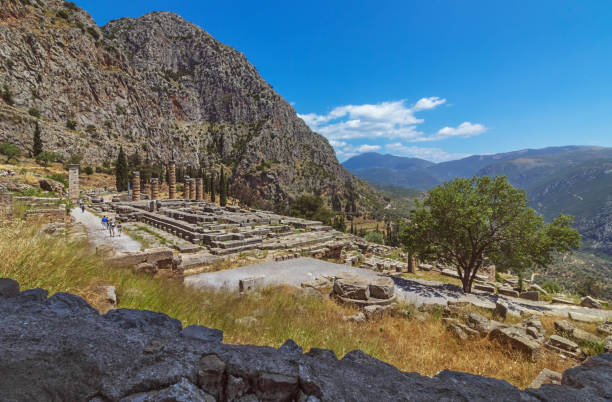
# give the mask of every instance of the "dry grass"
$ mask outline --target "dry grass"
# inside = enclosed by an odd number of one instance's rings
[[[364,323],[343,322],[342,316],[356,311],[327,299],[305,298],[298,290],[287,288],[268,288],[259,293],[242,296],[232,293],[208,290],[200,291],[183,287],[180,282],[150,278],[133,274],[130,270],[107,269],[102,260],[80,242],[72,241],[64,237],[50,237],[38,234],[36,228],[17,223],[0,226],[0,277],[10,277],[19,281],[23,289],[37,287],[49,289],[51,293],[62,291],[79,294],[98,307],[99,299],[96,288],[103,283],[116,286],[120,307],[145,309],[162,312],[181,320],[184,325],[197,324],[218,328],[225,332],[225,343],[245,343],[279,347],[287,338],[292,338],[306,350],[312,347],[333,349],[339,357],[352,350],[360,349],[405,371],[413,371],[432,376],[442,369],[457,370],[504,379],[517,386],[525,388],[544,367],[563,372],[574,362],[560,360],[547,351],[539,363],[529,363],[520,355],[508,352],[486,339],[462,342],[451,336],[437,317],[431,315],[422,322],[416,319],[387,317]],[[253,317],[257,320],[240,320],[245,317]]]

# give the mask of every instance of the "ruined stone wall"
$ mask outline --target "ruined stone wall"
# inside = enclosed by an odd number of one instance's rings
[[[358,350],[349,352],[340,360],[331,350],[313,349],[306,353],[290,339],[279,348],[223,344],[221,331],[200,326],[183,327],[179,321],[162,314],[148,311],[117,309],[101,315],[78,296],[60,292],[47,299],[48,292],[39,288],[20,292],[17,282],[0,278],[0,400],[52,400],[131,400],[284,401],[374,401],[485,400],[508,401],[603,401],[612,398],[612,354],[603,354],[589,359],[581,365],[568,370],[562,376],[562,385],[544,385],[537,389],[520,390],[503,381],[464,373],[445,370],[432,377],[403,372]]]
[[[0,190],[0,218],[8,216],[12,216],[14,208],[14,204],[13,195],[10,193]]]

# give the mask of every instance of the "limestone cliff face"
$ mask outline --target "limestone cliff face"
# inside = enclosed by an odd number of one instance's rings
[[[12,92],[12,101],[0,100],[0,140],[11,140],[30,150],[37,110],[47,149],[66,154],[83,154],[85,163],[97,164],[115,158],[120,144],[130,153],[139,149],[154,160],[163,161],[173,157],[180,163],[208,168],[222,164],[232,169],[234,181],[245,183],[257,189],[264,198],[277,202],[303,192],[320,191],[325,193],[333,187],[340,188],[353,177],[338,163],[331,147],[325,138],[311,131],[288,104],[261,77],[243,54],[217,41],[202,29],[171,13],[152,13],[139,18],[125,18],[111,22],[100,30],[87,13],[77,7],[59,0],[1,0],[0,21],[0,84]],[[76,129],[67,129],[67,120],[76,120]]]

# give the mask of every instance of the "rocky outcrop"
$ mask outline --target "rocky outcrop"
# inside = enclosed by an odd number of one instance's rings
[[[332,148],[324,137],[311,131],[290,105],[264,80],[243,54],[217,41],[202,29],[172,13],[156,12],[137,18],[122,18],[99,28],[87,13],[72,4],[59,0],[3,0],[0,15],[0,90],[11,95],[0,98],[0,140],[9,140],[30,151],[36,120],[40,125],[46,149],[64,154],[83,154],[85,164],[98,164],[116,158],[120,144],[130,153],[137,151],[150,157],[153,162],[165,162],[174,157],[179,164],[208,169],[223,165],[232,172],[232,182],[251,189],[262,198],[278,204],[303,192],[320,191],[323,195],[342,188],[355,178],[339,164]],[[375,193],[359,181],[354,181],[371,196]]]
[[[544,385],[537,389],[520,390],[503,381],[446,370],[431,378],[403,372],[358,350],[350,352],[340,359],[330,350],[312,349],[306,353],[290,339],[279,348],[223,344],[221,331],[198,326],[182,327],[180,322],[163,314],[146,311],[119,309],[100,315],[80,297],[65,293],[57,293],[48,299],[46,290],[33,289],[20,292],[14,281],[0,279],[0,357],[0,399],[24,401],[69,400],[160,400],[281,401],[442,400],[497,400],[501,401],[606,400],[612,397],[612,354],[604,354],[590,359],[563,374],[560,385]]]

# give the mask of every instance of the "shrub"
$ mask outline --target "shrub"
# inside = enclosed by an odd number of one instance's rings
[[[69,1],[65,1],[67,2],[64,2],[64,7],[65,7],[73,11],[78,11],[79,9],[79,7],[74,3]]]
[[[67,20],[69,19],[69,15],[68,11],[62,9],[58,11],[57,11],[56,15],[59,17],[64,19]]]
[[[91,166],[87,166],[84,168],[84,172],[88,175],[92,175],[94,172],[93,168]]]
[[[8,162],[12,159],[17,157],[21,155],[21,150],[17,145],[7,142],[2,142],[4,143],[0,143],[0,154],[4,155],[7,157],[6,162]]]
[[[14,103],[13,94],[11,90],[9,89],[8,85],[4,84],[1,94],[2,99],[9,105],[12,106]]]
[[[91,133],[97,132],[95,131],[97,130],[95,125],[94,125],[91,124],[86,127],[86,132]]]
[[[382,233],[378,231],[371,231],[367,233],[366,233],[364,237],[365,239],[366,240],[370,242],[379,244],[383,244],[384,238]]]
[[[47,151],[39,153],[40,154],[36,155],[36,159],[37,163],[42,164],[40,165],[46,166],[50,163],[58,161],[62,157],[56,153],[50,152],[45,152]]]
[[[83,158],[83,155],[79,154],[71,154],[70,158],[68,159],[67,164],[80,164]]]
[[[503,279],[500,273],[498,272],[495,273],[495,278],[496,282],[503,283]]]
[[[126,110],[125,107],[119,104],[116,104],[116,112],[118,115],[122,115],[126,114]]]
[[[560,285],[552,281],[544,281],[546,282],[542,283],[541,287],[549,293],[553,294],[561,292],[561,288]]]
[[[90,26],[91,27],[87,27],[87,32],[97,41],[100,37],[99,33],[98,32],[95,28]]]
[[[33,107],[31,107],[30,109],[29,107],[28,113],[32,116],[38,118],[40,117],[40,111],[37,109]]]
[[[56,173],[52,175],[48,177],[48,178],[56,181],[63,184],[67,189],[68,185],[68,179],[66,176],[66,175],[60,173]]]
[[[66,127],[71,130],[75,130],[77,125],[77,122],[74,120],[72,120],[68,119],[66,123]]]

